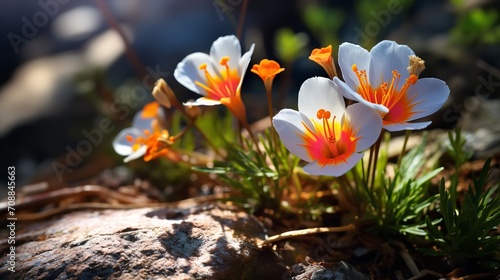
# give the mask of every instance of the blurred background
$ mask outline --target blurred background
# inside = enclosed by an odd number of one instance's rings
[[[292,0],[288,1],[244,0],[40,0],[36,1],[0,1],[0,8],[0,135],[1,171],[15,165],[17,186],[43,181],[51,185],[71,185],[105,173],[110,179],[131,176],[123,168],[122,158],[114,154],[110,143],[120,129],[129,125],[134,113],[151,100],[150,92],[155,81],[161,77],[170,84],[181,101],[197,97],[176,82],[172,74],[177,64],[187,55],[196,51],[208,52],[212,42],[220,36],[234,34],[239,36],[244,53],[253,42],[256,46],[250,66],[264,58],[277,60],[287,70],[275,79],[276,108],[295,107],[298,89],[304,80],[313,76],[326,76],[322,69],[308,58],[312,49],[332,45],[336,55],[339,43],[350,42],[369,48],[381,40],[390,39],[409,46],[426,61],[426,69],[420,76],[440,78],[449,84],[452,93],[444,108],[432,116],[432,129],[448,129],[460,124],[464,128],[477,157],[485,157],[499,152],[500,142],[498,121],[500,117],[499,93],[500,85],[500,0],[388,0],[320,1]],[[247,103],[250,120],[256,120],[266,116],[265,95],[261,79],[247,71],[242,96]],[[5,187],[7,178],[0,175],[0,185]]]

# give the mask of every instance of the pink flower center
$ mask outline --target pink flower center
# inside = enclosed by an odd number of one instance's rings
[[[311,130],[305,123],[302,123],[306,130],[306,134],[302,136],[304,143],[303,145],[306,149],[309,155],[321,165],[345,163],[350,156],[355,152],[357,138],[355,138],[351,128],[345,125],[341,127],[339,122],[336,122],[336,117],[331,118],[331,112],[323,109],[318,109],[316,116],[318,121],[312,120],[315,130],[316,131]]]

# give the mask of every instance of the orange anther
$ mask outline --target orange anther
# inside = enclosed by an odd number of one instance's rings
[[[418,78],[415,74],[411,74],[409,78],[408,77],[408,81],[412,84],[415,84],[417,82]]]
[[[325,110],[323,109],[319,109],[317,112],[317,118],[319,119],[323,119],[324,113],[325,115]]]
[[[227,65],[227,61],[228,62],[230,58],[227,56],[225,56],[221,58],[220,63],[220,64],[224,66]]]

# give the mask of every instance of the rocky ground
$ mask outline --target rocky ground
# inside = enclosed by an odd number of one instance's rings
[[[271,251],[260,249],[251,240],[265,238],[265,231],[258,222],[243,212],[235,211],[213,204],[186,209],[158,208],[148,208],[121,210],[81,211],[71,213],[42,222],[30,224],[18,222],[21,227],[17,232],[16,243],[16,265],[14,274],[7,270],[7,240],[3,239],[0,279],[23,279],[235,279],[236,275],[240,275],[247,279],[280,279],[285,270],[277,258]]]
[[[9,245],[6,238],[0,244],[2,254],[0,275],[0,279],[292,279],[292,274],[297,280],[314,279],[369,279],[347,263],[323,264],[319,263],[305,267],[299,265],[292,269],[285,266],[282,261],[270,247],[257,247],[256,242],[266,238],[266,230],[260,222],[252,216],[219,203],[210,203],[183,208],[166,207],[130,209],[87,210],[73,212],[44,221],[33,223],[19,221],[16,238],[15,263],[15,273],[9,270],[8,255]]]

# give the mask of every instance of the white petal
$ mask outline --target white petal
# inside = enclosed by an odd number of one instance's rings
[[[247,69],[251,59],[251,57],[254,51],[255,45],[256,44],[252,44],[250,48],[241,58],[239,62],[239,66],[238,67],[240,75],[242,76],[245,74],[246,70]]]
[[[366,70],[368,74],[371,59],[371,55],[368,51],[361,47],[357,45],[349,43],[344,43],[340,45],[338,55],[338,62],[341,69],[344,80],[351,89],[356,90],[359,83],[357,78],[355,74],[352,69],[353,64],[357,65],[358,70]]]
[[[253,44],[252,44],[248,52],[245,53],[241,58],[239,62],[239,65],[238,72],[240,75],[240,81],[238,86],[238,90],[240,90],[245,75],[253,53],[255,45]]]
[[[368,75],[370,83],[373,88],[376,88],[384,82],[390,83],[393,76],[392,71],[395,70],[401,75],[401,81],[405,81],[409,77],[409,73],[407,69],[409,65],[409,56],[415,54],[407,45],[400,45],[393,41],[384,40],[373,47],[370,53],[372,57]]]
[[[346,110],[346,118],[349,124],[353,129],[356,138],[360,137],[359,138],[356,143],[356,151],[359,152],[367,149],[375,143],[379,136],[381,132],[382,128],[382,119],[378,113],[374,110],[360,103],[349,105]]]
[[[389,111],[388,108],[382,105],[373,103],[370,102],[365,100],[360,94],[355,91],[354,91],[346,84],[336,77],[332,81],[339,87],[337,87],[340,94],[341,94],[346,98],[355,101],[359,102],[383,114],[387,113]]]
[[[156,119],[154,118],[143,118],[142,116],[143,110],[140,110],[140,111],[136,113],[134,117],[132,122],[132,126],[140,131],[147,130],[152,130],[152,122]]]
[[[237,37],[233,35],[229,35],[227,36],[220,37],[215,41],[214,41],[211,47],[210,51],[210,55],[218,67],[220,67],[219,70],[224,70],[223,66],[220,66],[220,62],[221,59],[226,56],[230,58],[228,64],[231,69],[237,69],[241,55],[241,48],[240,43]]]
[[[125,164],[126,163],[133,160],[137,159],[141,157],[145,154],[147,150],[147,146],[145,145],[144,145],[140,147],[140,148],[133,152],[124,159]]]
[[[426,128],[427,126],[431,124],[431,121],[426,121],[428,122],[407,123],[399,124],[392,124],[384,126],[385,129],[392,132],[396,131],[407,130],[418,130]]]
[[[135,128],[131,127],[132,128],[126,128],[119,132],[118,134],[113,141],[112,145],[116,153],[122,156],[130,155],[128,154],[132,153],[132,147],[133,143],[132,143],[126,139],[127,135],[129,135],[135,138],[143,135],[141,131]]]
[[[409,121],[421,118],[432,114],[440,109],[449,96],[450,90],[444,81],[434,78],[424,78],[417,80],[417,83],[409,87],[407,94],[410,101],[413,97],[412,103],[416,105],[411,110],[415,112],[409,119]]]
[[[338,91],[338,87],[332,80],[322,77],[314,77],[306,80],[302,85],[299,91],[298,102],[298,108],[301,113],[305,114],[308,118],[316,119],[317,113],[320,108],[330,112],[333,116],[341,117],[345,111],[345,104],[342,96]]]
[[[195,101],[190,101],[183,103],[183,105],[188,106],[210,106],[219,105],[222,103],[219,101],[213,100],[205,97],[201,97]]]
[[[206,95],[206,91],[194,83],[198,81],[205,84],[206,78],[203,70],[199,69],[200,65],[207,64],[207,69],[210,73],[214,74],[213,63],[212,58],[208,55],[204,53],[199,52],[193,53],[185,57],[177,66],[174,72],[174,76],[178,82],[190,90],[197,93],[202,95]]]
[[[305,148],[306,147],[301,146],[304,142],[301,136],[305,134],[306,129],[302,123],[303,121],[312,131],[316,131],[307,116],[297,111],[289,109],[282,109],[273,119],[273,124],[280,137],[281,140],[288,150],[300,158],[307,161],[311,161],[312,159]]]
[[[336,165],[324,165],[326,166],[321,165],[316,161],[310,163],[306,165],[303,169],[305,172],[314,175],[320,175],[333,176],[337,177],[344,174],[355,166],[364,155],[361,153],[355,153],[347,159],[347,162],[343,162]]]

